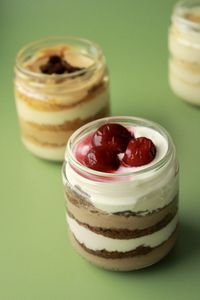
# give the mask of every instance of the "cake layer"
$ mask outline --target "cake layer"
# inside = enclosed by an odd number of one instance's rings
[[[124,228],[123,229],[118,226],[118,224],[113,224],[113,228],[109,228],[105,226],[100,227],[94,226],[89,225],[86,219],[86,223],[82,222],[75,218],[69,210],[68,211],[68,216],[72,219],[73,219],[81,226],[86,228],[95,233],[102,235],[106,237],[109,237],[113,239],[120,239],[125,240],[127,239],[136,238],[152,234],[153,233],[160,230],[169,224],[175,216],[176,212],[173,213],[175,214],[169,213],[163,217],[160,221],[155,224],[150,226],[149,226],[144,227],[146,228],[140,229],[136,227],[132,230]],[[145,224],[145,219],[144,222]]]
[[[194,64],[183,61],[173,58],[171,58],[169,64],[170,72],[174,74],[174,75],[187,83],[191,85],[198,86],[200,87],[200,64]]]
[[[55,98],[51,99],[47,99],[41,100],[37,98],[37,94],[33,97],[29,97],[28,95],[21,93],[16,89],[15,93],[19,114],[24,112],[30,117],[28,118],[36,117],[41,118],[41,114],[45,112],[46,114],[46,119],[48,116],[52,116],[52,112],[55,113],[56,111],[55,123],[58,117],[62,119],[62,122],[66,120],[70,120],[74,118],[74,114],[77,117],[81,117],[80,114],[79,109],[83,109],[83,116],[87,116],[89,109],[90,113],[91,111],[90,105],[94,108],[98,107],[100,108],[104,106],[108,102],[109,98],[108,89],[106,85],[102,85],[97,88],[93,88],[89,93],[87,97],[82,96],[81,100],[73,104],[69,104],[67,101],[67,95],[64,103],[59,101],[59,96],[55,96]],[[67,112],[71,113],[72,117],[68,119],[64,119],[63,114]],[[45,117],[45,113],[42,117]],[[33,116],[31,117],[31,113]]]
[[[178,218],[176,214],[175,217],[163,228],[151,234],[146,235],[141,237],[128,239],[124,240],[119,239],[115,239],[103,236],[103,235],[95,233],[77,223],[75,220],[68,216],[67,219],[70,229],[80,244],[84,244],[85,247],[94,251],[98,251],[105,250],[111,252],[115,251],[120,252],[126,252],[134,250],[140,246],[151,247],[151,248],[156,247],[161,244],[169,238],[174,231],[177,225]]]
[[[71,134],[78,128],[84,124],[98,118],[104,117],[109,115],[109,104],[106,104],[108,105],[104,107],[94,115],[91,115],[89,118],[85,119],[79,119],[77,118],[72,121],[66,122],[59,125],[55,125],[39,124],[35,122],[30,122],[25,121],[22,117],[19,120],[22,133],[24,136],[32,138],[36,140],[37,140],[37,142],[42,144],[46,143],[64,145],[67,141]]]
[[[191,31],[187,30],[180,30],[177,26],[173,26],[170,31],[169,40],[169,49],[171,54],[175,57],[182,60],[192,63],[196,63],[200,64],[200,53],[199,49],[200,41],[199,33],[197,31],[196,35],[195,32],[191,33]]]
[[[74,217],[82,223],[86,223],[90,226],[94,227],[107,228],[113,229],[113,228],[133,230],[137,229],[142,230],[149,227],[153,226],[158,223],[162,220],[168,215],[173,215],[176,213],[178,204],[178,195],[171,201],[169,205],[166,206],[161,209],[157,210],[152,213],[147,214],[144,216],[140,216],[140,214],[134,214],[130,212],[126,212],[119,214],[111,214],[103,212],[97,209],[88,202],[81,200],[81,198],[75,195],[75,197],[71,196],[65,194],[66,203],[66,207],[69,212],[71,212]]]
[[[185,99],[190,102],[194,104],[199,105],[200,103],[200,84],[199,86],[190,84],[190,83],[183,80],[177,77],[175,74],[171,73],[169,79],[171,88],[180,98]]]
[[[23,137],[22,136],[22,141],[26,148],[35,155],[41,158],[43,158],[49,160],[53,160],[63,161],[64,159],[65,146],[57,146],[43,145],[35,143],[32,141]]]
[[[105,258],[96,254],[98,253],[91,253],[91,251],[87,249],[76,240],[71,232],[69,232],[70,238],[72,243],[74,247],[81,256],[86,259],[90,262],[98,266],[109,270],[122,271],[129,271],[138,269],[146,267],[151,265],[157,262],[163,258],[170,251],[174,244],[176,240],[177,236],[177,230],[175,230],[173,234],[169,238],[169,239],[157,247],[153,248],[147,253],[142,255],[142,254],[130,257],[118,258]]]

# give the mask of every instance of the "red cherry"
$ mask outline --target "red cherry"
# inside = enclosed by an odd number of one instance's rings
[[[112,123],[108,123],[108,124],[103,125],[99,128],[97,130],[94,134],[92,141],[93,146],[109,146],[113,148],[117,153],[124,152],[129,142],[133,137],[129,131],[126,128],[119,124]]]
[[[110,148],[102,146],[96,146],[94,147],[93,147],[89,150],[84,159],[84,162],[86,166],[94,170],[105,172],[113,171],[114,170],[118,169],[120,162],[116,152]]]
[[[149,139],[145,137],[138,137],[140,138],[133,139],[130,141],[128,145],[122,161],[127,166],[135,167],[145,165],[149,163],[155,158],[156,154],[156,148],[152,141]]]

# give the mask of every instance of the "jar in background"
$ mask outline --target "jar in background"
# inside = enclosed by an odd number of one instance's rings
[[[15,88],[16,104],[21,130],[22,141],[27,148],[35,155],[48,160],[62,161],[64,158],[64,152],[66,143],[70,135],[78,128],[84,124],[95,119],[109,115],[109,91],[108,74],[104,56],[99,46],[90,41],[84,39],[73,37],[54,37],[32,43],[24,47],[17,55],[15,70]]]
[[[169,50],[170,54],[169,63],[169,77],[170,85],[175,94],[184,100],[196,105],[200,105],[200,1],[190,0],[186,0],[177,3],[174,9],[172,16],[172,23],[169,32]]]
[[[174,145],[169,135],[160,125],[147,120],[131,117],[111,117],[94,121],[78,129],[69,139],[66,151],[62,174],[65,193],[68,226],[71,242],[79,254],[89,261],[100,267],[107,269],[119,271],[128,271],[146,267],[155,263],[164,257],[174,245],[177,236],[178,208],[178,167]],[[77,153],[84,156],[94,132],[101,126],[110,123],[120,124],[130,130],[135,137],[145,136],[153,141],[157,148],[156,158],[148,165],[137,167],[120,167],[117,171],[110,173],[96,171],[81,163],[77,158]]]

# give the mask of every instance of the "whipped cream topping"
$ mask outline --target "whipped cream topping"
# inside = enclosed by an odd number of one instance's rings
[[[130,239],[114,239],[97,234],[86,228],[77,223],[78,222],[67,215],[67,221],[69,225],[70,229],[79,243],[84,244],[88,248],[95,251],[99,250],[116,251],[121,252],[125,252],[133,250],[140,246],[148,246],[152,248],[158,246],[167,240],[172,234],[175,230],[178,220],[178,216],[176,215],[167,226],[151,234],[136,238]]]
[[[104,181],[96,181],[94,177],[87,178],[78,173],[71,167],[70,163],[66,163],[64,169],[64,174],[63,178],[64,184],[70,184],[73,189],[77,189],[77,191],[87,198],[88,201],[97,208],[108,213],[114,213],[126,211],[130,211],[144,215],[161,208],[170,203],[176,195],[178,191],[178,180],[176,176],[177,166],[174,156],[168,163],[157,170],[153,170],[149,172],[145,172],[146,168],[154,165],[162,159],[166,155],[169,146],[166,138],[154,129],[140,126],[135,126],[133,127],[129,127],[129,130],[134,132],[135,137],[145,136],[151,139],[155,145],[157,150],[156,157],[150,164],[139,167],[125,168],[127,167],[120,167],[115,173],[121,174],[131,172],[132,175],[112,177],[107,179],[105,177]],[[88,149],[88,144],[84,147],[80,147],[76,145],[73,151],[82,151],[86,153]],[[134,176],[134,172],[139,170],[144,172]]]

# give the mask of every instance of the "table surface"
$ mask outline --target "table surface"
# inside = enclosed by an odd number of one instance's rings
[[[172,93],[168,85],[168,76],[167,63],[168,59],[167,36],[171,12],[175,1],[169,0],[140,1],[132,0],[116,1],[98,0],[64,0],[56,1],[22,0],[14,1],[1,1],[0,14],[0,29],[2,40],[0,47],[1,66],[0,71],[1,85],[0,122],[1,152],[0,173],[1,178],[0,197],[0,300],[43,300],[116,299],[153,299],[200,300],[200,216],[199,179],[200,162],[199,158],[200,144],[199,134],[200,122],[200,110],[183,102]],[[104,51],[110,71],[112,104],[112,115],[133,115],[147,118],[162,124],[170,133],[174,140],[180,165],[180,219],[181,229],[179,239],[174,250],[161,262],[154,266],[140,271],[125,273],[110,272],[99,269],[88,263],[76,254],[71,247],[68,239],[65,218],[63,191],[61,176],[61,165],[41,160],[31,155],[21,144],[13,93],[13,68],[16,52],[27,43],[50,35],[75,35],[88,38],[100,44]]]

